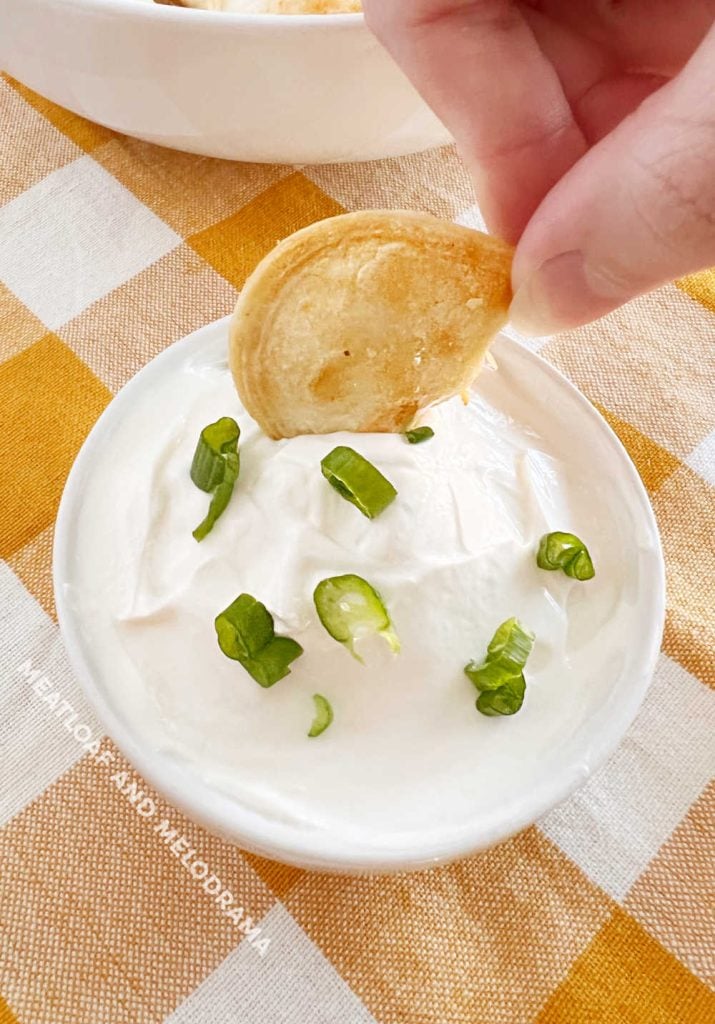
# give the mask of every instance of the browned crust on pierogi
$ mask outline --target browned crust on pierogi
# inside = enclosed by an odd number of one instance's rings
[[[288,237],[261,261],[246,283],[237,303],[230,330],[230,365],[239,395],[251,417],[273,438],[338,431],[399,432],[408,427],[419,410],[468,389],[476,375],[491,339],[505,322],[510,298],[511,246],[485,234],[420,213],[404,211],[364,211],[323,220]]]

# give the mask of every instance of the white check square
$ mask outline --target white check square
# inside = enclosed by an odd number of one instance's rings
[[[84,156],[52,173],[0,209],[0,278],[31,311],[53,331],[78,314],[93,302],[122,284],[181,243],[179,236],[89,156]]]
[[[79,722],[92,729],[92,738],[102,737],[103,731],[74,678],[58,629],[5,562],[0,560],[0,597],[3,613],[0,617],[0,678],[4,681],[0,691],[0,744],[3,780],[7,783],[0,794],[0,825],[4,824],[42,793],[85,754],[85,749],[68,730],[67,723],[70,710],[76,713]],[[45,685],[45,698],[56,692],[70,705],[63,720],[38,693],[42,681]]]
[[[688,466],[702,477],[708,483],[715,487],[715,431],[712,431],[690,454],[685,461]]]
[[[353,1024],[376,1024],[375,1019],[339,974],[328,958],[313,942],[283,906],[277,903],[258,923],[263,937],[270,938],[270,944],[264,960],[246,940],[239,943],[226,958],[166,1019],[165,1024],[266,1024],[333,1024],[337,1022]]]
[[[666,655],[661,655],[647,700],[616,753],[572,798],[542,818],[538,826],[596,883],[620,902],[715,772],[715,693]]]

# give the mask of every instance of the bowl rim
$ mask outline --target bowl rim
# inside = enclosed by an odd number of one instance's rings
[[[496,339],[497,347],[506,346],[528,361],[535,360],[543,371],[569,393],[614,452],[638,509],[638,517],[651,542],[648,574],[642,583],[643,619],[651,624],[643,643],[638,670],[631,673],[627,692],[589,743],[588,765],[572,760],[559,777],[551,776],[530,792],[532,797],[507,813],[494,814],[478,831],[469,823],[447,838],[433,839],[418,848],[413,835],[408,844],[386,848],[356,848],[336,837],[326,843],[324,835],[284,833],[281,824],[239,805],[234,799],[211,787],[190,770],[145,745],[115,711],[101,683],[97,683],[85,650],[80,619],[63,587],[72,559],[72,526],[82,495],[84,473],[100,453],[105,433],[120,408],[132,408],[134,375],[118,392],[99,417],[77,455],[66,482],[56,519],[52,558],[53,588],[61,634],[72,670],[111,739],[135,769],[168,802],[189,818],[245,850],[304,868],[346,873],[384,873],[425,869],[462,858],[506,840],[564,801],[601,767],[618,746],[639,711],[652,680],[661,645],[666,609],[665,567],[658,525],[644,485],[625,447],[600,413],[569,379],[537,353],[502,333]],[[230,315],[204,326],[168,346],[138,372],[162,373],[165,363],[185,349],[191,353],[196,337],[209,329],[227,332]]]
[[[195,28],[223,25],[233,25],[256,29],[288,31],[323,28],[353,31],[366,27],[364,12],[321,14],[298,14],[254,13],[205,9],[154,3],[145,3],[138,0],[43,0],[55,7],[79,8],[95,15],[99,14],[123,16],[128,15],[149,20],[163,19],[168,22],[186,21],[189,25],[193,22]]]

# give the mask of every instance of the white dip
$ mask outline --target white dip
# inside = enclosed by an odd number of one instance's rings
[[[607,715],[631,631],[637,572],[627,576],[616,491],[602,486],[601,467],[584,463],[582,443],[569,428],[571,395],[559,400],[559,385],[545,374],[533,382],[520,359],[505,359],[498,371],[485,369],[468,407],[453,399],[422,418],[436,430],[434,439],[414,447],[394,435],[307,436],[275,443],[264,436],[241,408],[225,362],[225,325],[211,343],[180,348],[125,404],[84,482],[70,597],[81,621],[91,667],[115,710],[146,748],[162,751],[260,818],[368,851],[409,850],[415,837],[458,835],[477,815],[516,815],[521,794],[554,776],[567,745],[593,714]],[[261,600],[275,616],[276,632],[294,637],[305,650],[285,679],[265,690],[217,648],[213,618],[243,591]],[[361,574],[381,592],[403,646],[396,657],[377,636],[361,642],[362,666],[320,626],[311,598],[317,581],[341,573]],[[516,614],[538,637],[526,670],[527,690],[523,709],[511,718],[487,718],[475,711],[476,692],[461,670],[471,658],[481,659],[497,625]],[[209,499],[188,477],[200,428],[226,414],[240,422],[241,475],[229,507],[207,538],[198,544],[190,533],[206,514]],[[337,444],[349,444],[374,463],[396,486],[399,498],[373,522],[333,491],[320,472],[320,459]],[[542,533],[555,529],[572,530],[588,543],[598,576],[585,584],[536,568],[534,554]],[[329,698],[335,721],[319,738],[308,739],[315,692]]]

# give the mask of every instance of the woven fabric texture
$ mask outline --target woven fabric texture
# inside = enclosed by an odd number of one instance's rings
[[[715,271],[696,275],[636,301],[591,327],[527,343],[567,375],[599,409],[626,446],[650,494],[662,534],[668,577],[667,619],[662,652],[647,700],[619,749],[576,795],[532,827],[490,851],[425,873],[355,878],[312,873],[256,858],[203,831],[153,793],[103,733],[73,677],[59,635],[50,581],[53,526],[64,481],[83,439],[114,393],[160,350],[230,310],[247,274],[279,238],[322,217],[365,207],[415,208],[466,224],[480,224],[470,185],[453,149],[368,164],[294,168],[235,164],[159,149],[88,123],[5,77],[0,82],[0,819],[0,1024],[358,1024],[699,1024],[715,1020],[715,659]],[[187,847],[197,852],[243,912],[243,931],[180,858]],[[144,820],[131,793],[150,795],[159,809],[158,819]],[[247,916],[271,941],[265,956],[248,938]]]

